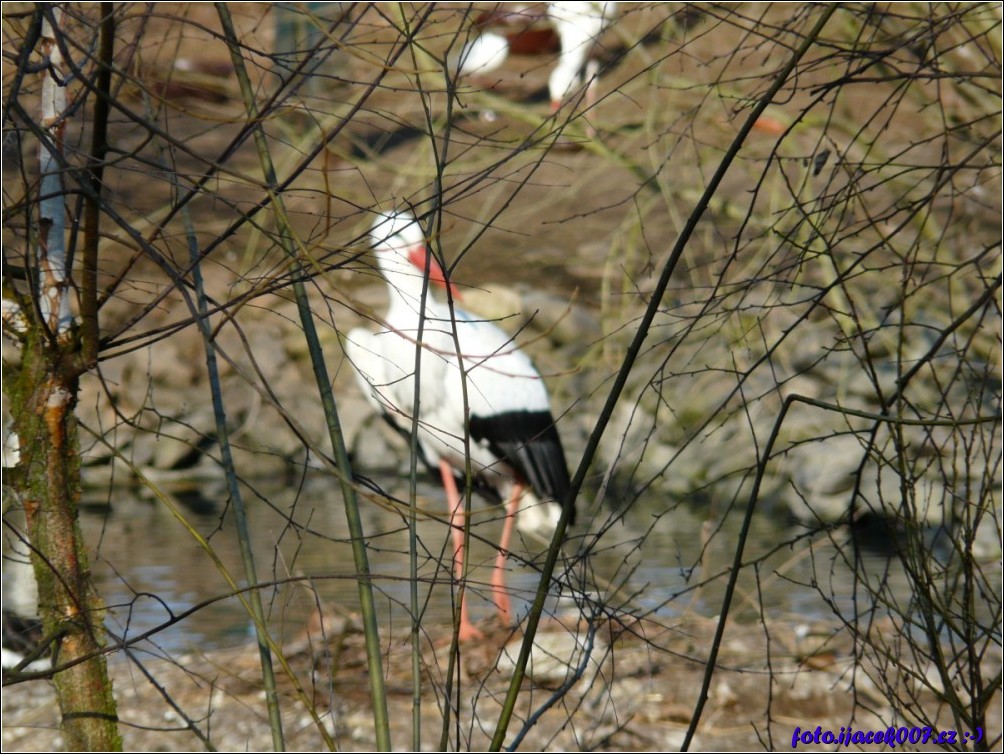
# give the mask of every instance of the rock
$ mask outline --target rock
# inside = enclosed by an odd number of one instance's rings
[[[552,632],[540,632],[536,634],[526,670],[528,677],[540,686],[555,687],[565,683],[581,670],[582,675],[576,683],[583,685],[579,688],[588,689],[603,676],[609,679],[611,675],[603,671],[611,656],[609,645],[594,632],[590,634],[587,628],[578,623],[570,628],[558,623],[559,628]],[[504,647],[497,663],[497,668],[503,675],[512,676],[524,640],[519,636]]]
[[[529,339],[528,349],[533,351],[533,338],[527,338],[527,330],[544,335],[551,345],[564,346],[569,345],[584,346],[599,339],[602,334],[598,319],[575,301],[533,289],[520,291],[500,284],[488,287],[467,289],[463,293],[462,306],[470,312],[493,322],[506,331],[517,335],[518,340],[524,345]]]
[[[873,456],[883,448],[876,446],[866,460],[867,434],[833,435],[817,441],[800,443],[788,452],[788,463],[795,489],[788,497],[789,506],[795,518],[806,523],[834,523],[845,519],[852,510],[855,516],[869,514],[890,520],[899,520],[910,514],[914,520],[929,525],[940,525],[952,519],[945,506],[951,504],[944,483],[932,473],[921,473],[913,479],[907,479],[909,501],[904,500],[904,480],[889,461],[880,461]]]
[[[585,346],[599,339],[603,335],[597,318],[574,300],[570,300],[535,290],[529,290],[522,295],[522,309],[524,316],[531,317],[530,322],[533,328],[547,334],[549,339],[558,346],[570,345]]]
[[[462,301],[456,302],[469,312],[492,322],[508,332],[514,332],[523,326],[525,320],[522,296],[514,289],[503,285],[491,284],[487,287],[467,288],[462,291]]]
[[[393,430],[376,412],[371,410],[364,420],[357,426],[349,445],[353,468],[370,471],[409,473],[410,461],[408,440]],[[420,465],[419,474],[424,469]]]

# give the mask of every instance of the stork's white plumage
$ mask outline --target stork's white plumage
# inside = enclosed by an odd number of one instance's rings
[[[587,106],[593,103],[593,84],[599,68],[589,56],[597,40],[612,20],[617,8],[617,2],[570,2],[551,2],[546,4],[546,19],[524,7],[500,14],[510,32],[506,36],[486,30],[465,45],[454,66],[460,75],[488,72],[501,66],[506,59],[511,48],[519,44],[524,51],[549,52],[546,46],[550,43],[546,36],[534,36],[533,41],[540,40],[546,49],[533,49],[527,43],[530,39],[529,30],[543,22],[552,27],[561,43],[557,64],[549,76],[548,87],[552,109],[557,110],[569,94],[586,83]],[[495,14],[489,14],[488,25]]]
[[[492,579],[493,599],[505,624],[511,621],[510,604],[504,581],[504,567],[517,510],[537,514],[527,527],[539,531],[548,526],[553,531],[569,486],[567,466],[542,379],[529,359],[500,328],[454,307],[452,317],[448,306],[435,300],[425,284],[426,271],[431,284],[447,286],[442,269],[428,250],[420,227],[412,215],[402,212],[379,216],[371,233],[376,258],[389,287],[390,303],[384,328],[375,333],[359,328],[349,332],[344,350],[355,368],[360,385],[369,399],[397,428],[410,433],[415,412],[415,376],[419,375],[418,437],[425,462],[439,469],[450,505],[455,572],[459,579],[464,573],[463,504],[457,488],[457,478],[463,479],[466,466],[465,434],[468,430],[471,468],[479,483],[495,490],[507,503],[506,518]],[[465,641],[480,636],[461,602],[460,638]],[[465,422],[464,381],[470,420]]]
[[[567,95],[577,87],[586,84],[588,104],[592,104],[592,89],[598,69],[593,60],[587,58],[595,42],[610,22],[616,10],[617,2],[549,2],[548,14],[554,24],[561,42],[561,53],[557,65],[550,75],[548,84],[552,108],[557,110]]]
[[[476,37],[463,47],[453,66],[458,75],[463,76],[488,73],[496,69],[504,63],[508,55],[509,49],[509,42],[504,36],[491,32],[485,32]]]

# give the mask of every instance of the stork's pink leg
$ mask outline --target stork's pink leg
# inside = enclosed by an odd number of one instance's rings
[[[482,633],[474,627],[469,618],[465,596],[466,586],[464,579],[465,553],[464,548],[464,504],[459,494],[453,474],[452,469],[445,460],[440,460],[440,471],[450,507],[450,516],[451,532],[454,552],[453,569],[456,578],[460,586],[459,592],[460,608],[460,621],[458,637],[461,642],[465,642],[483,637]]]
[[[506,627],[510,626],[512,618],[510,599],[505,586],[505,564],[510,545],[511,536],[523,489],[522,485],[515,483],[507,507],[503,531],[500,542],[500,547],[491,579],[494,603],[498,610],[500,619]]]

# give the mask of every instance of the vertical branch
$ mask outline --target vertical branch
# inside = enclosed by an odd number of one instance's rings
[[[568,500],[563,501],[562,512],[540,578],[537,591],[529,616],[523,641],[500,717],[489,750],[501,750],[515,706],[546,599],[559,552],[557,544],[565,536],[572,501],[581,488],[592,460],[648,333],[677,264],[689,240],[727,172],[756,122],[788,79],[796,65],[812,46],[837,7],[828,5],[798,48],[775,76],[772,84],[753,109],[731,144],[682,230],[662,271],[651,298],[587,444],[583,456],[571,482]]]
[[[422,672],[421,629],[418,588],[419,581],[418,560],[418,504],[417,487],[418,461],[421,454],[419,440],[419,421],[421,414],[422,362],[423,344],[426,322],[426,300],[429,294],[428,266],[432,261],[426,256],[426,268],[423,272],[423,287],[420,300],[418,327],[416,332],[413,407],[409,443],[410,448],[408,525],[409,601],[411,616],[412,700],[412,750],[421,751]],[[445,748],[446,732],[450,715],[452,674],[455,652],[451,644],[445,701],[443,708],[443,739],[439,748]],[[414,61],[415,47],[413,41],[416,30],[412,30],[409,19],[402,5],[398,4],[397,9],[402,29],[408,41],[407,47]],[[454,617],[454,639],[456,639],[460,620],[460,612],[457,608]],[[465,584],[461,582],[459,595],[463,598]],[[451,562],[450,573],[454,569]],[[435,237],[430,233],[429,238]]]
[[[82,365],[86,369],[97,362],[99,334],[97,294],[98,284],[97,274],[100,213],[100,204],[105,156],[108,150],[107,133],[110,108],[111,77],[114,47],[115,22],[112,2],[103,2],[101,6],[102,18],[99,34],[97,81],[95,89],[96,97],[88,179],[92,188],[85,196],[83,223],[84,227],[80,298]]]
[[[65,245],[65,213],[63,204],[64,194],[60,162],[65,127],[64,112],[66,108],[66,83],[63,72],[63,57],[55,37],[62,11],[59,6],[44,10],[40,46],[40,51],[47,64],[43,77],[40,110],[40,124],[50,138],[40,143],[40,192],[37,258],[39,305],[45,327],[51,335],[67,332],[72,324],[72,317],[67,296],[68,281],[67,260]]]
[[[271,654],[271,644],[260,593],[246,509],[239,484],[227,426],[227,416],[222,393],[214,340],[210,327],[208,306],[202,273],[201,259],[189,210],[186,206],[183,214],[192,268],[192,273],[199,315],[197,321],[203,339],[216,431],[228,492],[233,506],[242,561],[249,590],[248,601],[254,623],[260,658],[263,682],[273,743],[275,751],[285,751],[285,745]]]
[[[390,749],[389,721],[375,606],[365,539],[347,451],[327,370],[304,283],[304,271],[293,240],[293,235],[281,196],[276,191],[278,184],[265,133],[258,122],[252,131],[279,229],[279,239],[293,269],[293,287],[300,319],[307,345],[339,473],[339,479],[345,502],[346,515],[357,573],[360,601],[366,644],[377,747],[382,752]],[[259,116],[254,94],[227,4],[220,2],[215,4],[227,42],[250,121],[255,122]]]

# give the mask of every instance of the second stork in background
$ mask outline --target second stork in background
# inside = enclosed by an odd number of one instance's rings
[[[548,90],[552,111],[558,110],[567,98],[585,85],[586,106],[591,106],[595,101],[595,82],[600,67],[591,55],[598,39],[611,22],[617,10],[617,2],[553,2],[545,4],[546,16],[534,10],[535,5],[507,4],[481,17],[476,25],[482,32],[465,46],[459,56],[456,68],[460,75],[483,75],[503,65],[509,54],[545,54],[560,50],[557,62],[548,79]]]

